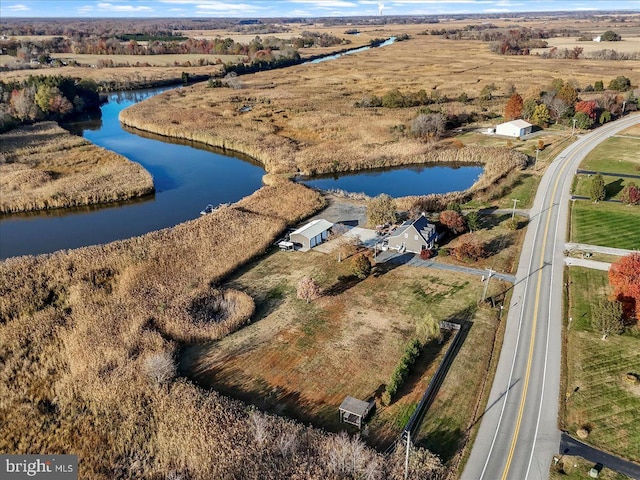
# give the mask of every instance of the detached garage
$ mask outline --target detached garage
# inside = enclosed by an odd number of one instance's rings
[[[533,125],[523,120],[519,119],[504,123],[497,126],[495,132],[496,135],[500,135],[512,137],[521,137],[531,133]]]
[[[333,224],[323,219],[317,219],[296,230],[290,234],[290,242],[300,245],[302,250],[308,250],[328,239],[329,231],[333,226]]]

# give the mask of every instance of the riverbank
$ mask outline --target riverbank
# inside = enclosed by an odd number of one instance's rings
[[[82,206],[127,200],[154,193],[153,178],[144,168],[120,155],[99,147],[80,137],[71,134],[53,122],[44,122],[33,125],[20,127],[0,135],[0,213],[12,213]]]
[[[14,258],[0,263],[0,344],[0,395],[4,420],[0,442],[0,450],[24,454],[35,446],[45,451],[74,451],[82,460],[79,473],[82,478],[188,476],[192,478],[331,478],[344,468],[332,462],[328,452],[340,451],[351,459],[353,451],[358,460],[344,470],[360,477],[365,470],[379,472],[374,478],[402,479],[402,455],[387,460],[358,441],[340,437],[284,419],[254,412],[241,403],[201,389],[177,376],[173,358],[181,344],[170,335],[184,327],[179,322],[197,322],[193,300],[212,292],[228,274],[268,248],[286,227],[323,207],[322,197],[308,188],[289,182],[277,182],[227,208],[172,228],[123,241],[33,257]],[[424,451],[411,469],[415,478],[425,478],[440,468],[437,460]]]

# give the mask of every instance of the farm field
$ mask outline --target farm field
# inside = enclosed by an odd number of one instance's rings
[[[96,146],[83,138],[70,134],[53,122],[43,122],[35,125],[21,127],[0,135],[0,153],[4,159],[0,166],[0,213],[19,212],[86,205],[125,200],[142,196],[153,192],[154,188],[152,176],[138,164],[112,152]]]
[[[621,137],[616,137],[610,138],[600,144],[590,152],[580,166],[581,169],[612,173],[640,175],[640,156],[637,154],[640,149],[640,139],[636,138],[637,133],[637,128],[627,130],[633,135],[627,138]]]
[[[602,335],[591,328],[592,306],[598,298],[605,298],[609,293],[607,273],[578,267],[571,267],[568,272],[569,290],[568,316],[573,319],[566,333],[566,390],[567,398],[564,404],[563,428],[575,435],[577,429],[586,427],[590,432],[586,442],[634,461],[640,461],[640,426],[637,421],[637,412],[640,408],[640,386],[625,382],[626,373],[640,373],[640,353],[638,349],[639,333],[636,326],[623,335],[611,335],[602,341]]]
[[[626,249],[640,249],[640,207],[605,202],[593,203],[587,200],[577,200],[572,202],[571,211],[571,227],[570,242],[598,245]]]
[[[360,282],[350,276],[349,260],[338,263],[333,256],[312,252],[276,252],[245,268],[230,280],[229,285],[250,293],[256,302],[256,315],[253,324],[214,344],[196,346],[183,350],[180,369],[199,383],[271,411],[293,417],[335,431],[346,428],[339,423],[337,408],[347,394],[362,399],[379,398],[409,339],[416,333],[416,324],[428,314],[437,320],[460,321],[467,318],[475,322],[468,341],[478,349],[474,354],[488,356],[493,344],[496,326],[494,311],[476,308],[484,285],[475,277],[412,267],[378,264],[371,276]],[[367,443],[385,448],[399,432],[424,391],[447,345],[430,342],[418,360],[415,371],[400,390],[397,398],[388,408],[379,406],[366,431]],[[320,299],[308,304],[295,298],[296,281],[306,274],[316,278],[327,293]],[[460,423],[469,422],[476,400],[469,394]],[[448,445],[447,455],[453,455],[461,439],[456,437]],[[494,282],[491,294],[506,288],[499,282]],[[455,376],[461,371],[454,361]]]
[[[579,41],[579,37],[561,37],[551,38],[547,40],[549,46],[545,49],[532,49],[530,53],[534,55],[543,53],[551,48],[555,47],[559,49],[572,49],[576,47],[582,48],[585,54],[605,49],[613,49],[621,53],[635,53],[640,52],[640,35],[636,34],[624,35],[622,41],[612,42]]]

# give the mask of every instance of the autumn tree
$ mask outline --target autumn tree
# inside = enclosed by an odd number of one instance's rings
[[[524,101],[522,109],[521,114],[524,119],[529,120],[533,117],[535,110],[538,105],[537,99],[533,98],[529,98]]]
[[[640,189],[634,182],[630,182],[629,184],[624,187],[621,193],[621,201],[628,205],[640,205]]]
[[[592,314],[591,323],[592,327],[603,335],[602,339],[604,340],[609,335],[613,333],[621,333],[624,329],[623,312],[623,308],[621,303],[617,301],[613,301],[606,299],[601,299],[592,307]]]
[[[368,222],[370,226],[381,225],[387,223],[394,223],[396,220],[396,210],[397,210],[395,202],[392,197],[386,194],[380,194],[380,195],[369,200],[367,207],[367,212]]]
[[[512,120],[520,117],[522,113],[523,107],[523,101],[522,97],[518,94],[514,93],[509,99],[505,107],[504,114],[506,120]]]
[[[459,238],[459,241],[455,247],[451,251],[452,255],[457,259],[463,261],[475,261],[486,256],[486,253],[484,245],[480,239],[474,234],[468,234]]]
[[[463,233],[466,229],[466,225],[464,217],[459,213],[455,211],[451,210],[446,210],[441,212],[439,218],[440,223],[453,233],[458,234]]]
[[[640,253],[636,252],[621,258],[612,264],[608,273],[610,285],[614,288],[613,294],[617,300],[621,302],[628,317],[634,317],[640,322]]]
[[[319,298],[321,293],[320,287],[317,283],[312,277],[308,276],[303,276],[299,281],[297,285],[297,299],[305,300],[307,304],[312,300]]]
[[[36,91],[34,87],[27,87],[20,90],[14,90],[11,95],[10,102],[12,109],[12,113],[19,119],[24,121],[27,120],[34,120],[43,114],[42,113],[36,104],[35,97]]]
[[[561,99],[568,105],[574,105],[578,98],[578,94],[575,88],[568,82],[562,86],[558,92],[557,96]]]
[[[575,109],[576,113],[581,112],[585,113],[589,118],[595,121],[597,114],[597,103],[594,101],[580,101],[575,104]]]
[[[604,90],[604,84],[602,80],[601,80],[594,82],[594,91],[599,92],[605,91]]]
[[[594,202],[605,200],[606,196],[606,190],[603,176],[598,173],[593,178],[591,182],[590,191],[590,199]]]
[[[536,106],[533,113],[531,117],[531,122],[539,126],[545,126],[549,123],[550,119],[549,110],[545,104],[541,104]]]

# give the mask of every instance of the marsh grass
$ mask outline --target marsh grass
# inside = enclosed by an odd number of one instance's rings
[[[0,135],[0,213],[6,213],[70,207],[126,200],[152,193],[154,189],[152,176],[139,165],[121,156],[94,145],[82,138],[70,134],[53,122],[43,122],[36,125],[21,127]]]
[[[291,183],[265,187],[254,197],[243,199],[244,207],[232,206],[173,228],[114,243],[35,257],[13,258],[0,263],[0,411],[0,451],[15,453],[62,452],[80,455],[80,477],[94,479],[133,478],[200,478],[335,478],[341,470],[357,477],[370,470],[373,478],[402,478],[402,458],[385,460],[356,439],[335,437],[295,422],[250,411],[246,405],[199,388],[181,378],[171,379],[175,371],[171,365],[182,340],[217,340],[227,331],[209,327],[237,319],[241,324],[254,308],[246,293],[211,289],[239,266],[265,251],[288,224],[285,218],[255,213],[272,207],[259,205],[264,199],[281,204],[288,218],[300,218],[313,213],[321,202],[318,193]],[[415,478],[427,478],[439,470],[438,461],[423,451],[421,459],[430,461],[412,466]],[[356,460],[346,465],[335,460],[336,452]]]

